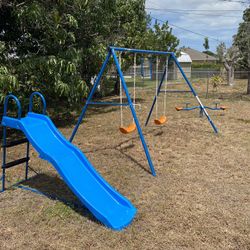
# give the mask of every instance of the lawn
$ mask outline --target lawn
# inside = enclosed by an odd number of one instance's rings
[[[50,164],[40,159],[35,151],[31,148],[30,179],[24,185],[50,194],[51,198],[18,188],[10,188],[0,195],[0,241],[1,249],[194,249],[250,249],[250,99],[245,93],[246,80],[237,80],[235,87],[220,86],[217,92],[210,91],[206,100],[206,84],[201,80],[196,80],[194,86],[205,105],[211,106],[216,100],[229,108],[224,111],[209,111],[211,116],[219,130],[219,135],[214,134],[212,129],[206,118],[199,118],[199,111],[177,112],[174,106],[182,106],[186,102],[197,104],[191,94],[167,94],[167,113],[168,121],[164,126],[156,127],[151,119],[147,128],[143,126],[154,95],[154,84],[147,81],[145,88],[139,88],[137,95],[138,101],[141,105],[137,112],[158,177],[153,177],[149,172],[149,168],[137,132],[125,136],[119,133],[120,119],[119,108],[109,107],[92,108],[88,110],[86,119],[79,129],[74,142],[87,156],[94,166],[109,183],[130,200],[138,210],[136,217],[130,226],[119,233],[106,228],[93,218],[89,212],[80,206],[76,198],[67,187]],[[55,120],[60,130],[67,138],[71,135],[78,114],[72,113],[71,118],[66,120],[62,117]],[[24,176],[24,165],[6,171],[9,185]],[[9,160],[24,157],[25,151],[24,145],[8,150]],[[129,110],[124,108],[124,124],[129,124],[132,120]],[[104,100],[120,100],[117,95]],[[162,98],[159,98],[159,111],[162,111]],[[182,85],[178,83],[177,88],[182,89]],[[62,197],[64,201],[54,198]]]

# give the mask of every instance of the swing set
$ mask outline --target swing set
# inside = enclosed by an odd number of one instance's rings
[[[69,140],[71,142],[72,142],[83,119],[86,113],[87,109],[90,105],[101,105],[120,106],[121,116],[121,125],[119,129],[121,133],[125,134],[129,134],[137,129],[140,138],[152,175],[154,176],[156,175],[155,171],[147,145],[143,135],[141,127],[136,114],[136,94],[135,96],[136,88],[136,54],[148,54],[156,56],[156,91],[154,99],[146,121],[146,126],[148,123],[150,118],[155,105],[156,105],[156,116],[153,122],[157,125],[161,125],[167,122],[166,111],[166,96],[167,92],[172,92],[167,90],[168,66],[171,59],[173,59],[177,66],[180,70],[186,82],[190,89],[191,90],[187,92],[192,92],[198,102],[200,107],[206,116],[216,134],[218,131],[217,129],[200,100],[191,84],[187,78],[180,65],[174,53],[172,52],[145,50],[134,49],[115,47],[110,46],[108,50],[108,53],[105,60],[102,65],[101,69],[96,79],[80,115],[76,125]],[[102,77],[112,56],[116,69],[120,78],[120,103],[114,102],[93,102],[92,100],[93,96],[99,85]],[[121,57],[121,53],[134,53],[133,90],[133,101],[132,101],[122,70],[121,66],[122,62]],[[126,126],[123,123],[123,107],[129,107],[133,117],[133,122]],[[158,71],[159,61],[158,55],[166,56],[166,61],[163,74],[159,84]],[[160,93],[164,92],[163,115],[158,116],[158,103],[157,99]],[[123,103],[123,90],[127,99],[127,102]],[[163,83],[165,83],[165,89],[161,90]],[[116,54],[119,53],[119,56]]]

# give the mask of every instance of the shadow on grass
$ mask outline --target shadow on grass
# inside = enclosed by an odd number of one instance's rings
[[[101,224],[91,213],[86,207],[84,207],[78,199],[71,191],[62,179],[61,179],[57,176],[51,176],[44,174],[38,174],[25,181],[23,181],[19,187],[26,190],[43,195],[49,198],[50,199],[59,201],[63,203],[68,207],[69,207],[82,216],[86,217],[92,221],[96,223]]]
[[[105,146],[106,147],[97,148],[90,150],[85,150],[84,153],[95,153],[107,150],[116,150],[121,154],[138,166],[147,173],[152,174],[147,163],[146,166],[142,164],[130,154],[130,153],[126,150],[134,147],[134,140],[138,141],[135,143],[141,143],[140,138],[138,133],[136,136],[130,137],[127,139],[117,144],[113,145]],[[160,136],[164,133],[162,129],[162,127],[153,127],[152,130],[147,133],[148,134],[154,134],[154,136]],[[142,154],[146,157],[143,147],[141,145],[142,149],[141,147]],[[126,144],[130,142],[133,144]],[[146,135],[145,133],[144,136]]]
[[[131,138],[127,140],[120,143],[116,145],[104,147],[97,149],[90,150],[86,151],[83,151],[86,153],[97,153],[98,151],[111,150],[116,150],[121,154],[127,158],[138,166],[143,170],[151,174],[150,170],[143,165],[133,157],[127,152],[126,153],[126,149],[133,148],[134,146],[134,144],[126,146],[121,148],[122,144],[124,144],[132,140]],[[138,137],[139,139],[139,136]]]
[[[121,149],[117,149],[116,147],[116,150],[120,152],[120,153],[126,157],[131,161],[141,168],[143,170],[146,172],[149,172],[147,173],[151,174],[151,171],[139,162],[133,157],[128,153]]]

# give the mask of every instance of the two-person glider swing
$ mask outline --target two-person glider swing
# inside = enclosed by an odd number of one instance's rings
[[[206,106],[203,105],[201,101],[191,83],[188,79],[182,68],[175,55],[173,52],[166,52],[168,56],[166,64],[166,66],[163,73],[159,84],[156,88],[156,92],[149,112],[145,123],[145,126],[147,126],[151,117],[153,111],[156,106],[156,116],[157,114],[157,100],[159,97],[160,93],[164,93],[164,115],[159,118],[154,120],[156,124],[161,125],[162,124],[167,121],[166,114],[166,94],[169,93],[185,93],[189,92],[192,93],[198,103],[198,106],[201,111],[207,118],[215,133],[219,133],[217,128],[213,122],[206,109]],[[168,67],[170,63],[171,60],[173,60],[173,63],[176,65],[185,81],[185,82],[189,88],[189,90],[167,90],[167,89]],[[165,81],[165,89],[162,90],[163,84]],[[157,60],[156,62],[156,72],[157,70]],[[160,118],[164,122],[160,123]],[[156,80],[156,82],[158,85],[158,80]]]

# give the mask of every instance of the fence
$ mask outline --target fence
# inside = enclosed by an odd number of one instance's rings
[[[225,71],[221,72],[220,70],[202,69],[191,69],[193,70],[184,71],[188,78],[195,79],[205,79],[213,77],[211,76],[216,76],[221,75],[225,80],[227,76]],[[151,80],[155,79],[155,71],[151,71],[149,67],[144,67],[143,71],[140,69],[142,68],[137,66],[136,71],[136,77],[140,76],[146,78],[153,79]],[[180,80],[183,78],[182,77],[179,71],[177,72],[173,72],[175,71],[171,70],[169,71],[168,72],[168,79],[171,80]],[[235,71],[234,74],[235,79],[248,79],[248,71]],[[134,75],[134,71],[132,67],[131,67],[124,74],[126,78],[132,78]],[[160,79],[164,71],[160,70],[158,72],[158,79]]]
[[[191,74],[191,78],[195,79],[196,78],[209,78],[213,76],[222,75],[225,79],[226,77],[226,73],[225,71],[221,72],[220,70],[202,69],[192,69]],[[235,71],[234,74],[235,79],[248,79],[248,71]]]

